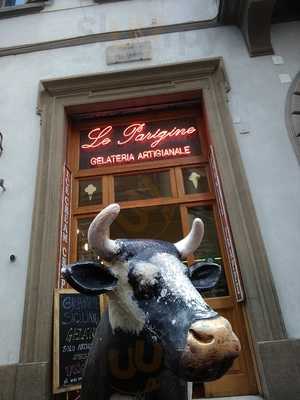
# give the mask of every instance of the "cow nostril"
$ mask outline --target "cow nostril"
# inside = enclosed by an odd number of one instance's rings
[[[191,334],[196,341],[202,343],[206,344],[210,344],[214,342],[215,339],[213,335],[208,334],[204,332],[193,330],[195,329],[189,329],[189,333],[191,333]]]

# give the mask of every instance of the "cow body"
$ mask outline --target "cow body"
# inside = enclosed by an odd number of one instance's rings
[[[172,400],[187,400],[187,384],[183,379],[179,379],[174,373],[164,367],[164,358],[163,349],[150,332],[143,330],[138,334],[131,334],[120,329],[113,332],[109,320],[108,312],[106,312],[103,317],[97,329],[93,343],[85,369],[84,374],[81,396],[82,400],[104,400],[128,398],[135,398],[149,400]]]
[[[206,304],[199,291],[211,288],[216,284],[220,274],[220,267],[215,264],[197,264],[188,269],[181,260],[197,248],[203,236],[203,223],[199,220],[194,222],[191,233],[181,241],[174,244],[162,241],[144,240],[109,239],[109,227],[118,214],[119,205],[111,205],[102,211],[92,223],[89,229],[89,245],[95,249],[106,264],[90,262],[81,262],[74,264],[63,270],[64,277],[76,289],[84,293],[93,294],[107,293],[109,297],[109,307],[102,319],[96,332],[84,373],[81,399],[86,400],[102,400],[115,399],[117,395],[150,400],[187,400],[187,381],[208,381],[220,378],[228,369],[240,350],[240,345],[228,321],[221,317]]]

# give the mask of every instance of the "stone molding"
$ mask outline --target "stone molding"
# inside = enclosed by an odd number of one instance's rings
[[[271,21],[275,0],[224,0],[221,5],[219,20],[220,21],[225,24],[235,24],[239,27],[244,37],[248,50],[250,56],[258,56],[270,54],[273,54],[273,50],[271,42]]]
[[[267,398],[271,400],[295,400],[300,398],[300,367],[299,363],[300,351],[300,339],[286,339],[286,340],[263,342],[258,343],[259,356],[262,364],[265,375],[265,380],[267,384]]]
[[[257,351],[256,343],[287,338],[278,301],[245,174],[227,103],[227,93],[230,89],[222,58],[214,58],[199,61],[111,73],[107,73],[47,80],[41,82],[37,112],[41,115],[41,135],[31,239],[20,359],[21,364],[42,363],[48,371],[52,358],[52,318],[53,290],[56,284],[56,267],[61,198],[60,187],[66,152],[66,133],[67,125],[66,114],[85,105],[107,101],[136,98],[162,94],[172,94],[190,91],[202,92],[208,118],[209,127],[223,184],[225,198],[247,297],[245,307],[249,320],[255,351]],[[51,389],[49,384],[45,395],[45,383],[48,379],[42,378],[40,385],[41,399],[51,398]],[[261,378],[264,384],[264,370],[260,369]],[[17,382],[18,387],[22,384],[21,378]]]
[[[50,399],[49,395],[50,375],[51,377],[49,363],[37,363],[16,364],[0,366],[0,400],[46,400]]]
[[[208,21],[198,21],[128,30],[110,32],[106,32],[55,40],[4,47],[0,49],[0,57],[8,56],[75,46],[85,45],[94,43],[109,42],[120,40],[133,39],[140,37],[145,37],[178,32],[190,31],[219,26],[223,24],[233,24],[239,26],[244,37],[250,56],[258,56],[262,55],[273,54],[273,50],[271,42],[271,19],[275,0],[225,0],[221,2],[219,15],[216,19]],[[46,4],[51,4],[51,1],[39,1],[21,6],[10,8],[10,10],[0,9],[0,18],[11,16],[20,15],[30,12],[39,11],[43,9]],[[95,1],[101,3],[104,1]]]
[[[291,141],[299,163],[300,163],[300,71],[299,71],[290,86],[287,96],[286,100],[285,113],[286,123],[289,135]]]
[[[0,400],[14,400],[15,387],[16,379],[16,374],[17,366],[16,364],[12,364],[10,365],[4,365],[0,366],[0,386],[1,390],[0,395]]]
[[[239,25],[244,37],[250,56],[257,56],[273,54],[274,53],[271,42],[271,21],[273,9],[276,0],[246,0],[242,2],[243,6],[241,9],[239,17]]]
[[[216,21],[197,21],[195,22],[189,22],[170,25],[164,25],[137,29],[90,34],[82,36],[77,36],[65,39],[52,40],[48,41],[4,47],[0,49],[0,57],[15,55],[62,48],[92,44],[94,43],[111,42],[120,40],[133,39],[171,33],[197,30],[207,28],[214,27],[218,25]]]

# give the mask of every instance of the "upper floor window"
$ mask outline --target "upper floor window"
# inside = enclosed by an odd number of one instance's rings
[[[45,6],[48,2],[45,0],[0,0],[0,19],[4,18],[8,18],[12,17],[19,16],[41,11]]]
[[[144,1],[144,5],[145,13],[154,20],[158,20],[160,24],[165,25],[182,22],[182,20],[191,22],[196,21],[209,21],[214,20],[217,18],[222,0],[190,0],[186,1],[180,0],[157,0],[155,1]],[[93,1],[100,4],[115,2],[120,2],[120,0],[95,0]],[[238,1],[231,0],[227,0],[229,3]],[[136,4],[139,8],[139,1],[136,0]],[[174,22],[170,22],[170,18],[174,20]],[[172,13],[169,12],[172,6]]]
[[[0,6],[3,7],[11,7],[21,5],[23,5],[27,3],[27,0],[0,0]]]
[[[273,23],[295,21],[300,19],[300,6],[299,1],[289,0],[277,0],[275,3],[273,11],[272,20]]]

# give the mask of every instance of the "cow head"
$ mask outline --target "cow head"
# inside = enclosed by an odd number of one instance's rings
[[[220,277],[220,267],[214,263],[205,264],[197,263],[189,268],[182,263],[181,259],[193,253],[200,244],[204,231],[201,219],[195,219],[190,232],[185,238],[174,244],[168,242],[153,240],[129,240],[123,239],[111,240],[109,236],[110,225],[118,215],[120,208],[117,204],[112,204],[99,213],[89,227],[88,236],[89,246],[95,250],[104,263],[80,262],[63,269],[63,274],[67,281],[78,291],[89,294],[100,294],[105,293],[109,295],[109,318],[113,331],[119,329],[136,335],[145,330],[149,332],[163,345],[167,365],[179,376],[190,381],[206,381],[219,378],[226,372],[240,352],[240,344],[228,321],[220,316],[207,305],[199,292],[214,287]]]

